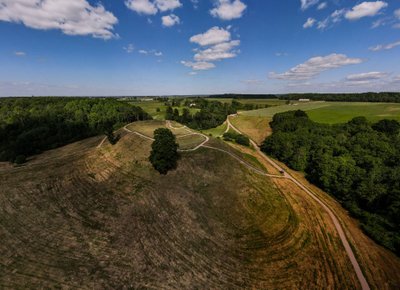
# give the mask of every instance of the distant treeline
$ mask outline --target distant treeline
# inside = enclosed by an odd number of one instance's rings
[[[222,98],[231,99],[229,98],[236,99],[276,99],[280,98],[276,95],[272,94],[219,94],[217,95],[209,95],[208,98]]]
[[[287,100],[291,100],[308,99],[315,101],[352,102],[377,102],[400,103],[400,93],[383,92],[379,93],[370,93],[360,93],[356,94],[352,93],[336,94],[318,94],[314,93],[300,94],[292,94],[280,95],[279,99]]]
[[[41,98],[8,98],[0,99],[0,161],[23,162],[27,156],[39,153],[45,150],[54,148],[95,135],[109,132],[127,123],[139,120],[152,119],[149,115],[140,108],[111,98],[106,99],[92,98],[62,98],[45,97]]]
[[[309,99],[313,101],[321,101],[344,102],[377,102],[400,103],[400,93],[390,92],[370,93],[346,93],[338,94],[320,93],[288,94],[279,95],[267,94],[234,94],[212,95],[208,96],[211,98],[221,98],[244,99],[273,99],[290,100]]]
[[[393,120],[382,120],[376,123],[370,123],[363,117],[357,117],[345,124],[335,125],[320,124],[310,120],[304,111],[291,111],[274,115],[271,125],[274,133],[265,140],[262,146],[263,151],[285,163],[293,169],[305,172],[308,180],[334,196],[356,217],[360,220],[363,230],[376,241],[400,255],[400,124]]]
[[[174,120],[186,125],[192,129],[201,130],[205,130],[217,127],[224,123],[228,115],[236,113],[239,108],[238,106],[242,106],[242,104],[236,102],[231,104],[218,102],[219,101],[209,101],[203,98],[195,98],[197,99],[186,100],[185,103],[186,106],[192,106],[195,108],[201,110],[191,115],[189,108],[183,108],[182,114],[180,114],[178,109],[173,109],[170,105],[167,109],[165,118],[168,120]]]

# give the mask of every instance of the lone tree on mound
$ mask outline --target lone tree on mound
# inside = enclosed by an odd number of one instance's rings
[[[176,143],[176,139],[172,132],[168,129],[163,128],[159,128],[154,131],[154,136],[155,140],[152,145],[152,150],[149,159],[155,169],[161,174],[167,174],[168,171],[176,168],[179,157],[178,150],[179,145]]]

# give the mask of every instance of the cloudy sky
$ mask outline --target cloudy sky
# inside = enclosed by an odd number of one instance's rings
[[[200,94],[234,92],[243,93],[330,92],[400,91],[400,0],[370,1],[342,0],[118,0],[0,0],[0,96],[19,95],[141,95]]]

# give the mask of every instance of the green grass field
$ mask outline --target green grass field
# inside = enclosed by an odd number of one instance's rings
[[[235,99],[239,102],[243,104],[245,104],[264,105],[277,106],[285,104],[286,101],[284,100],[272,99]],[[231,98],[207,98],[207,100],[214,101],[218,101],[224,103],[231,103],[233,99]]]
[[[338,123],[343,123],[348,121],[357,116],[365,116],[369,120],[374,122],[378,121],[382,119],[392,119],[400,121],[400,104],[376,103],[329,103],[329,106],[323,107],[316,109],[311,109],[308,113],[309,117],[313,120],[322,123],[327,123],[331,124]]]
[[[225,123],[223,123],[223,124],[215,128],[210,129],[201,131],[202,133],[213,137],[217,137],[223,135],[227,128],[227,124]]]
[[[157,101],[133,101],[129,103],[135,106],[139,106],[140,107],[154,118],[154,119],[159,120],[165,120],[165,115],[167,107],[164,103],[165,102]],[[196,113],[199,109],[192,108],[188,108],[192,114]],[[180,113],[182,113],[184,106],[180,106],[182,107],[173,107],[174,109],[176,108],[178,109]],[[157,112],[157,110],[158,109],[161,111]]]
[[[344,123],[358,116],[364,116],[371,121],[377,121],[383,119],[391,119],[400,120],[400,104],[384,103],[373,103],[325,102],[317,102],[301,103],[297,102],[291,105],[284,105],[262,109],[251,111],[243,112],[242,115],[264,117],[272,117],[277,113],[294,110],[302,110],[306,111],[311,119],[316,122],[333,124],[336,123]]]

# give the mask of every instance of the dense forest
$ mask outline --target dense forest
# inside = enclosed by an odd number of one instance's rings
[[[334,196],[356,217],[360,220],[363,230],[375,240],[400,255],[400,125],[397,121],[389,120],[382,120],[373,124],[369,123],[364,117],[357,117],[345,124],[335,125],[328,125],[316,123],[310,120],[304,111],[291,111],[275,115],[271,124],[274,133],[265,140],[262,146],[263,151],[282,161],[295,170],[304,171],[308,180]]]
[[[108,133],[124,124],[139,120],[152,119],[142,109],[114,99],[86,98],[55,98],[47,97],[45,98],[8,98],[0,99],[0,161],[24,162],[26,157],[39,153],[44,150],[55,148],[82,139],[99,134]]]
[[[182,114],[179,113],[178,109],[173,109],[171,105],[167,109],[165,118],[168,120],[174,120],[186,125],[190,128],[198,130],[205,130],[217,127],[224,123],[228,115],[236,113],[238,109],[237,104],[233,104],[223,103],[216,101],[210,101],[203,98],[195,98],[197,99],[187,100],[185,105],[194,107],[201,110],[191,115],[189,108],[184,108]]]

